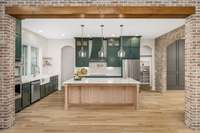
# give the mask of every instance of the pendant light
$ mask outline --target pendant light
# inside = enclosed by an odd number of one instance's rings
[[[123,40],[122,35],[123,29],[123,25],[120,25],[121,30],[120,41],[120,50],[118,52],[118,57],[123,58],[124,58],[126,53],[125,52],[123,48]]]
[[[85,50],[84,51],[83,42],[83,35],[84,29],[84,25],[81,25],[81,35],[82,33],[81,38],[81,48],[79,52],[78,53],[79,57],[84,58],[88,55],[87,54]]]
[[[102,39],[102,46],[99,52],[98,51],[98,55],[100,58],[104,58],[105,57],[104,46],[103,40],[104,42],[103,31],[104,25],[100,25],[101,29]]]

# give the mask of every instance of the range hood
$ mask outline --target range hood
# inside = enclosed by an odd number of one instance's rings
[[[101,50],[102,46],[102,38],[91,38],[93,39],[89,41],[89,61],[93,62],[97,62],[106,61],[106,58],[101,58],[98,56],[98,52]],[[107,42],[105,39],[103,42],[104,52],[106,56],[107,50]]]

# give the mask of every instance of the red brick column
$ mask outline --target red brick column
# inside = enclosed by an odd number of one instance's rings
[[[0,6],[0,128],[8,128],[12,126],[14,122],[15,117],[14,98],[15,100],[14,85],[14,77],[15,57],[15,19],[9,16],[4,14],[4,7],[2,6]]]
[[[197,14],[189,17],[186,20],[186,35],[185,54],[185,83],[186,89],[185,104],[186,102],[185,109],[185,122],[188,127],[195,129],[200,129],[200,3],[197,7]]]

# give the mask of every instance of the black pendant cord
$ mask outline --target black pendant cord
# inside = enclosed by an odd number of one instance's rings
[[[81,49],[83,49],[83,31],[84,25],[81,25]]]
[[[120,45],[121,43],[120,48],[120,49],[124,48],[122,46],[123,41],[122,43],[123,40],[122,39],[123,25],[120,25],[121,29],[120,38]]]

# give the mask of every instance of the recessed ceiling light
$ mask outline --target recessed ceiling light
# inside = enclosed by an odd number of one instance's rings
[[[37,32],[41,33],[44,31],[40,30]]]
[[[113,37],[116,37],[116,35],[114,34],[110,35]]]
[[[139,34],[135,34],[135,36],[142,36]]]
[[[60,35],[63,37],[66,35],[64,33]]]

